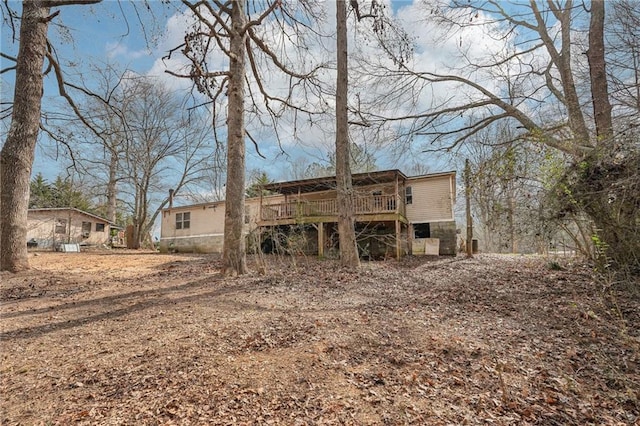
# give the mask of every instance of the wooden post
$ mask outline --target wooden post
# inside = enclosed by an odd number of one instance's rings
[[[260,186],[260,190],[259,197],[260,197],[259,202],[258,221],[259,224],[263,219],[262,213],[263,201],[263,188],[264,187]]]
[[[407,235],[408,253],[413,256],[413,245],[414,227],[412,223],[411,223],[407,225]]]
[[[399,188],[398,177],[396,173],[395,182],[395,213],[398,214],[399,212],[399,202],[400,204]]]
[[[473,229],[470,198],[471,194],[471,170],[470,163],[467,158],[465,161],[464,177],[465,187],[466,215],[467,228],[466,245],[466,254],[468,258],[473,257],[473,250],[472,246],[473,240]]]
[[[66,243],[69,244],[71,243],[71,221],[72,217],[71,214],[71,210],[70,206],[68,212],[68,216],[67,227],[68,225],[67,232],[67,239]]]
[[[319,222],[317,226],[318,238],[318,256],[320,257],[324,257],[324,226],[323,222]]]
[[[400,221],[396,220],[395,223],[396,244],[396,259],[400,259],[401,255],[401,238],[400,240],[401,232],[401,226]]]

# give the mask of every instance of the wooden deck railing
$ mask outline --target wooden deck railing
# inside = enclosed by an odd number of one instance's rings
[[[337,201],[334,197],[334,199],[308,200],[304,199],[271,204],[263,204],[261,210],[261,216],[262,220],[271,220],[288,219],[317,216],[337,216],[338,212],[337,205]],[[374,195],[365,197],[359,196],[354,199],[355,207],[355,212],[357,215],[370,214],[395,213],[404,214],[404,203],[399,201],[397,195]]]

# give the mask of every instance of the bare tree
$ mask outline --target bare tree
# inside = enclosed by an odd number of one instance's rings
[[[90,128],[79,120],[66,119],[54,127],[57,139],[64,140],[65,154],[69,159],[72,167],[93,180],[93,191],[96,196],[103,199],[103,216],[116,224],[117,220],[119,183],[125,178],[122,172],[122,166],[124,161],[127,136],[127,129],[125,112],[134,99],[127,95],[126,86],[131,86],[136,76],[128,70],[123,71],[110,64],[91,67],[91,74],[94,80],[92,84],[95,88],[77,86],[81,91],[82,97],[78,99],[78,108],[82,113],[85,122],[90,124]]]
[[[65,136],[66,155],[70,158],[74,168],[92,179],[94,195],[106,198],[106,217],[116,222],[116,206],[119,210],[121,223],[132,222],[134,229],[131,247],[137,248],[147,240],[159,212],[169,201],[169,189],[173,191],[173,198],[180,197],[185,190],[196,189],[197,184],[206,177],[205,172],[213,149],[209,144],[211,129],[207,124],[209,116],[205,109],[188,109],[189,96],[179,95],[171,91],[155,78],[139,75],[129,70],[117,71],[114,66],[108,65],[94,70],[94,76],[101,77],[92,83],[96,88],[82,88],[87,99],[78,104],[85,121],[91,125],[90,130],[80,122],[64,122],[65,128],[57,128],[55,132]]]
[[[338,227],[341,265],[352,268],[357,268],[360,264],[355,232],[355,212],[353,203],[354,195],[351,173],[351,164],[352,160],[350,151],[351,145],[349,137],[348,71],[347,14],[346,0],[338,0],[336,4],[337,66],[335,104],[336,102],[336,127],[335,160],[338,219]],[[403,40],[394,47],[394,39],[387,36],[386,28],[395,28],[390,23],[383,12],[379,3],[375,0],[370,3],[369,13],[362,14],[358,0],[351,0],[350,4],[358,22],[366,18],[370,18],[372,25],[372,30],[384,51],[396,62],[403,62],[406,55]],[[363,117],[359,105],[352,110],[356,117]],[[399,48],[399,54],[394,49]]]
[[[151,79],[138,77],[125,84],[126,100],[120,110],[125,129],[123,153],[120,166],[123,177],[123,190],[128,196],[127,202],[132,219],[134,230],[134,248],[138,248],[147,237],[159,212],[169,201],[169,189],[173,190],[174,197],[185,187],[198,181],[203,177],[203,170],[207,163],[206,159],[211,155],[211,150],[207,143],[209,127],[205,125],[208,117],[196,112],[189,114],[181,98]]]
[[[341,265],[352,268],[357,268],[360,264],[355,233],[355,219],[354,196],[350,164],[350,150],[348,126],[348,113],[347,104],[348,80],[347,18],[347,8],[345,0],[336,0],[337,46],[336,50],[337,56],[336,111],[336,175],[338,219],[338,228]]]
[[[0,155],[0,207],[2,211],[0,218],[0,270],[18,271],[29,268],[26,248],[27,216],[29,193],[29,183],[35,148],[40,126],[41,101],[43,90],[43,66],[46,57],[53,68],[58,65],[50,54],[47,36],[49,23],[59,14],[59,10],[51,14],[51,8],[77,4],[94,4],[101,0],[43,0],[23,2],[20,22],[19,51],[15,63],[15,72],[16,78],[10,129]]]
[[[587,54],[589,64],[594,118],[596,130],[596,137],[600,140],[608,140],[613,136],[612,113],[612,107],[609,99],[609,95],[605,56],[604,28],[605,16],[605,5],[604,0],[592,0],[591,5],[591,16],[589,30],[589,47]]]
[[[616,113],[614,118],[618,121],[624,120],[626,125],[632,124],[639,125],[640,120],[640,11],[637,0],[617,0],[609,3],[609,12],[606,18],[606,42],[605,51],[608,79],[611,87],[610,93],[616,108]]]
[[[590,136],[578,90],[574,80],[572,47],[571,42],[572,18],[575,8],[571,0],[561,6],[550,2],[547,9],[540,10],[538,2],[514,6],[515,10],[504,8],[501,1],[489,0],[481,4],[460,1],[440,2],[429,13],[425,12],[426,19],[436,20],[447,37],[460,37],[461,43],[457,66],[450,69],[450,73],[417,69],[406,64],[387,69],[388,79],[402,80],[406,86],[412,86],[419,90],[431,90],[442,95],[432,98],[429,110],[414,110],[411,114],[404,111],[402,116],[383,116],[373,113],[366,118],[369,122],[397,120],[409,123],[409,131],[432,138],[432,144],[447,149],[452,149],[481,130],[498,121],[509,119],[515,120],[520,128],[519,137],[548,145],[572,156],[579,157],[593,148],[593,140]],[[486,28],[485,35],[488,39],[499,38],[502,45],[499,51],[487,53],[484,58],[472,57],[467,50],[475,40],[464,40],[465,30],[470,28]],[[492,32],[497,24],[511,28],[510,34],[520,29],[529,36],[526,43],[514,50],[500,32]],[[561,107],[565,115],[552,120],[551,111],[545,111],[551,97],[556,101],[553,107]],[[550,25],[555,25],[559,35],[554,39]],[[453,96],[454,92],[464,96]]]
[[[336,158],[335,149],[324,157],[312,162],[304,158],[297,158],[289,171],[289,178],[294,179],[302,179],[322,177],[335,176],[336,172]],[[350,166],[352,173],[363,173],[378,170],[375,154],[367,149],[367,148],[355,143],[351,143],[349,148],[350,162]]]
[[[512,127],[495,125],[481,131],[473,139],[466,141],[464,149],[460,151],[459,167],[462,168],[462,157],[467,157],[471,163],[473,172],[471,178],[472,189],[471,199],[474,216],[474,227],[485,252],[528,252],[543,251],[557,231],[557,227],[547,219],[540,211],[545,207],[543,197],[545,185],[552,185],[555,179],[563,173],[562,158],[554,155],[555,151],[543,146],[533,150],[525,141],[513,140]]]
[[[300,28],[304,28],[312,20],[313,8],[308,2],[297,2],[298,12],[286,8],[290,5],[280,1],[253,2],[246,4],[242,1],[222,3],[215,1],[192,2],[183,0],[197,22],[185,37],[185,43],[178,47],[191,63],[187,72],[168,71],[173,75],[192,79],[198,91],[209,99],[214,108],[214,118],[218,115],[217,105],[226,96],[226,150],[227,154],[225,220],[223,258],[223,271],[225,275],[239,275],[247,272],[244,235],[243,230],[245,182],[245,138],[251,140],[258,149],[257,141],[246,131],[245,114],[250,109],[256,112],[262,111],[275,122],[285,109],[305,110],[292,102],[294,93],[305,88],[319,65],[311,65],[307,71],[298,72],[291,67],[296,62],[288,58],[286,49],[273,50],[270,46],[275,40],[281,44],[289,44],[293,40],[300,40]],[[282,96],[270,91],[264,83],[269,72],[281,73],[288,79]],[[210,59],[213,54],[222,54],[228,61],[228,69],[210,71]],[[271,31],[260,32],[259,28],[267,22],[273,26]],[[245,104],[246,97],[250,99],[250,105]],[[246,85],[248,79],[253,85]]]
[[[516,131],[513,138],[526,141],[533,147],[541,143],[565,154],[569,167],[566,181],[559,183],[558,193],[567,195],[565,202],[585,208],[601,205],[600,209],[592,209],[589,215],[607,239],[607,255],[614,258],[633,247],[624,236],[632,235],[622,223],[637,223],[638,209],[632,207],[637,200],[626,192],[615,199],[625,199],[625,220],[615,220],[614,209],[607,208],[607,191],[600,189],[603,180],[595,178],[599,174],[629,178],[627,173],[611,173],[615,168],[616,154],[624,164],[621,168],[633,170],[637,155],[628,151],[628,143],[622,153],[616,138],[625,132],[625,128],[611,129],[609,100],[611,96],[605,83],[606,66],[603,36],[604,2],[593,2],[591,10],[584,9],[583,3],[542,1],[514,2],[508,5],[500,0],[477,2],[455,0],[429,2],[429,8],[424,11],[425,19],[438,22],[442,33],[459,41],[458,62],[444,70],[434,68],[417,70],[407,65],[389,69],[386,78],[413,86],[418,90],[428,89],[432,98],[428,108],[417,106],[411,112],[400,115],[371,114],[365,118],[370,122],[396,120],[405,124],[407,132],[418,133],[429,138],[433,148],[451,150],[495,123],[508,120]],[[467,34],[481,35],[494,46],[493,50],[473,51],[476,40],[467,38]],[[578,71],[580,67],[586,69],[592,84],[581,86]],[[589,34],[589,46],[579,43],[578,34]],[[589,65],[585,64],[585,55],[575,55],[579,48],[588,52]],[[588,194],[598,194],[598,203]],[[589,13],[592,20],[581,19]],[[583,182],[575,187],[572,182]]]

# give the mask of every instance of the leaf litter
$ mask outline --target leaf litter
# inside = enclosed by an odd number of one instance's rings
[[[408,257],[400,261],[368,262],[357,272],[347,270],[330,260],[279,257],[249,258],[255,265],[267,265],[267,272],[230,279],[221,277],[219,256],[117,252],[68,254],[42,253],[30,259],[34,269],[20,274],[0,274],[0,424],[154,425],[227,424],[250,425],[420,425],[497,424],[544,425],[635,424],[640,423],[640,300],[635,296],[607,290],[588,266],[569,262],[561,270],[549,269],[544,257],[480,255],[471,259]]]

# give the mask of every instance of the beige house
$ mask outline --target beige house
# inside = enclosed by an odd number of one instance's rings
[[[399,257],[405,254],[429,254],[456,255],[456,226],[454,216],[456,172],[448,172],[408,177],[398,170],[388,170],[353,175],[354,197],[357,239],[361,256],[376,258],[391,256]],[[262,188],[263,196],[246,199],[244,223],[248,249],[266,252],[279,251],[330,256],[338,252],[336,191],[335,176],[267,184]],[[176,207],[171,206],[162,211],[160,251],[221,252],[223,244],[225,205],[223,201]]]
[[[85,246],[101,246],[110,242],[111,230],[114,226],[109,220],[75,208],[42,208],[42,209],[28,209],[28,220],[27,243],[28,247],[42,249],[55,249],[61,244],[79,244]]]

